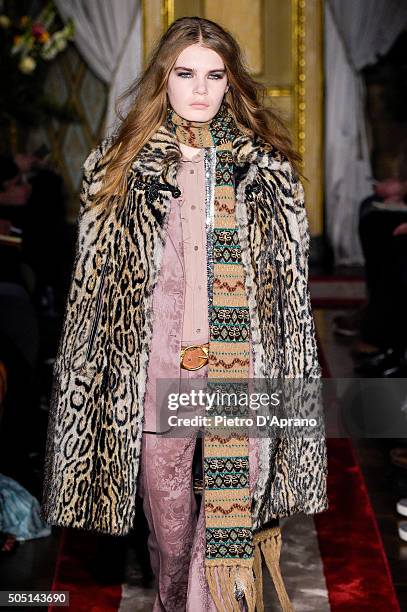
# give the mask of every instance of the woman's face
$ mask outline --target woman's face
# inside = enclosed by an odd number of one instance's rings
[[[226,71],[222,58],[214,51],[197,43],[185,48],[179,55],[169,75],[167,87],[167,92],[170,105],[176,113],[186,120],[204,122],[211,120],[217,113],[222,102],[223,97],[228,88]]]

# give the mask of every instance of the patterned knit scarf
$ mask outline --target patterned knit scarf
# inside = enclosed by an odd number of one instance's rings
[[[166,125],[176,136],[179,142],[198,148],[210,148],[209,155],[205,156],[206,172],[215,176],[214,192],[207,194],[206,220],[207,228],[207,247],[209,338],[208,390],[239,393],[248,392],[249,360],[249,311],[245,289],[245,275],[241,257],[235,211],[233,140],[242,134],[224,100],[216,116],[208,122],[195,122],[183,119],[172,108],[168,109]],[[204,443],[204,501],[206,532],[205,572],[212,597],[219,612],[232,612],[240,610],[238,599],[245,597],[248,611],[262,610],[261,549],[271,574],[284,610],[291,609],[278,566],[279,548],[281,541],[279,528],[268,529],[254,536],[252,528],[249,482],[249,453],[248,436],[242,428],[218,427],[205,428]],[[228,416],[239,416],[241,408],[232,405]],[[227,415],[225,404],[215,414]]]

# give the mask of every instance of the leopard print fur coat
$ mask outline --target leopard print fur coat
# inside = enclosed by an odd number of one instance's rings
[[[134,525],[137,477],[140,463],[144,393],[154,319],[152,296],[159,273],[166,236],[166,225],[172,195],[180,195],[176,179],[180,150],[175,137],[162,125],[140,152],[130,168],[126,198],[103,210],[91,204],[104,176],[106,153],[112,140],[106,138],[89,156],[84,165],[76,254],[60,343],[55,365],[47,438],[42,511],[47,523],[118,535],[126,534]],[[241,134],[234,142],[236,213],[249,308],[255,378],[277,378],[319,381],[320,373],[308,286],[309,233],[302,186],[291,165],[277,150],[266,148],[262,139]],[[259,478],[252,502],[253,528],[258,531],[273,519],[301,512],[309,514],[321,512],[328,507],[326,488],[327,464],[324,432],[317,436],[273,438],[269,436],[260,439]]]

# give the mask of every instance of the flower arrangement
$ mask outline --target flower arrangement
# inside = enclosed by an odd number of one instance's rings
[[[58,53],[66,48],[67,42],[73,38],[74,30],[74,26],[72,20],[67,23],[63,29],[52,31],[55,22],[56,12],[53,2],[49,2],[43,10],[33,19],[27,15],[23,15],[16,24],[6,15],[0,15],[0,26],[4,29],[10,28],[14,31],[13,40],[13,44],[10,51],[11,55],[16,55],[19,59],[18,67],[20,71],[25,74],[31,74],[36,68],[39,60],[49,61],[56,57]]]
[[[0,27],[0,52],[2,59],[0,66],[0,79],[4,86],[0,90],[0,123],[7,123],[11,121],[17,121],[19,125],[30,126],[37,126],[49,119],[50,115],[64,121],[79,120],[70,102],[59,104],[56,100],[45,94],[45,83],[48,66],[53,59],[67,47],[69,41],[73,39],[74,27],[72,20],[64,24],[58,14],[53,1],[48,0],[40,12],[31,15],[25,7],[30,6],[25,2],[20,4],[13,1],[9,3],[1,2]]]

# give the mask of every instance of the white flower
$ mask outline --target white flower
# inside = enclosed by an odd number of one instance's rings
[[[66,48],[67,44],[66,40],[64,39],[59,39],[55,41],[55,45],[58,50],[58,51],[62,51]]]
[[[36,63],[34,59],[30,56],[27,55],[20,60],[19,67],[20,71],[24,73],[25,74],[29,74],[33,72],[34,71],[36,67]]]

